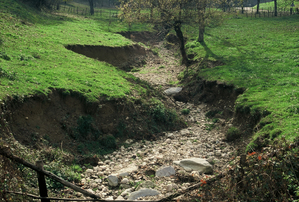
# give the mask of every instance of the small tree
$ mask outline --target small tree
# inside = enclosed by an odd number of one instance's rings
[[[204,39],[204,34],[205,28],[209,23],[218,21],[217,23],[222,22],[220,12],[215,7],[215,5],[221,5],[221,0],[120,0],[121,4],[120,7],[121,13],[120,17],[124,19],[130,25],[135,22],[146,22],[151,23],[159,27],[161,33],[165,35],[173,28],[179,40],[180,44],[180,51],[182,58],[182,64],[187,65],[189,64],[185,48],[185,44],[184,37],[182,30],[182,24],[196,25],[197,24],[199,28],[199,32],[198,41],[203,43]],[[213,20],[216,16],[217,20]],[[209,9],[207,8],[209,5]]]

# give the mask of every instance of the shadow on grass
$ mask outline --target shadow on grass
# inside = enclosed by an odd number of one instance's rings
[[[208,59],[210,57],[212,57],[218,60],[222,60],[223,58],[219,56],[218,56],[212,52],[212,51],[207,45],[204,41],[199,43],[203,46],[206,53],[205,57],[203,58]]]

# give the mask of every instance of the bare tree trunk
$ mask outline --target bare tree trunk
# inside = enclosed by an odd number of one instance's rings
[[[274,16],[277,16],[277,0],[274,0]]]
[[[60,10],[60,5],[61,1],[59,0],[57,2],[56,9],[59,10]]]
[[[93,0],[89,0],[90,10],[90,14],[93,15],[94,15],[94,1]]]
[[[205,23],[205,11],[207,4],[206,0],[202,0],[204,1],[200,1],[197,5],[198,14],[199,26],[199,32],[198,39],[197,41],[199,42],[203,42],[204,40]]]
[[[199,31],[198,40],[196,41],[200,42],[203,42],[204,40],[204,33],[205,29],[204,22],[200,22],[199,25]]]
[[[260,0],[257,0],[257,9],[256,14],[259,14],[259,10]]]
[[[174,25],[174,27],[176,34],[179,39],[180,43],[180,50],[182,57],[182,64],[188,66],[189,62],[189,60],[188,60],[185,48],[185,43],[182,31],[181,30],[181,23],[180,21],[176,21]]]

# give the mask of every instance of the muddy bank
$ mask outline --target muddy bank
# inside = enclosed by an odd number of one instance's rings
[[[259,123],[262,118],[270,114],[270,112],[266,111],[261,112],[257,110],[253,111],[249,106],[244,106],[240,105],[236,106],[236,101],[239,95],[243,94],[246,89],[244,88],[237,88],[233,85],[229,85],[225,83],[216,81],[208,81],[198,77],[187,84],[180,93],[174,96],[175,101],[190,102],[196,104],[201,103],[205,103],[209,106],[209,110],[206,114],[207,117],[211,119],[217,119],[230,120],[229,124],[223,124],[222,132],[225,133],[232,127],[237,127],[239,132],[236,136],[235,140],[238,141],[238,137],[244,137],[246,139],[244,143],[248,144],[252,134],[256,131],[256,127]]]
[[[95,46],[91,45],[67,45],[66,47],[67,49],[72,51],[86,56],[92,58],[109,63],[110,64],[126,71],[130,71],[132,68],[141,66],[145,64],[145,60],[146,54],[150,51],[148,50],[147,50],[143,47],[136,44],[135,45],[120,47]]]
[[[46,146],[58,147],[74,154],[85,154],[89,152],[100,153],[108,149],[116,149],[126,138],[130,138],[138,140],[144,139],[151,140],[155,140],[160,131],[182,128],[184,125],[178,120],[167,120],[161,112],[165,112],[165,116],[170,115],[167,110],[161,109],[154,104],[139,101],[134,103],[123,99],[105,100],[93,103],[88,102],[80,94],[73,92],[66,94],[64,90],[54,90],[46,96],[34,96],[26,98],[22,100],[11,100],[2,104],[0,112],[4,114],[1,123],[6,122],[6,128],[2,128],[4,132],[12,133],[16,139],[22,144],[37,149],[42,149]]]

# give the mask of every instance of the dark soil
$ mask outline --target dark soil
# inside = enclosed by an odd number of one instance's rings
[[[80,45],[67,45],[66,47],[67,49],[72,51],[86,56],[92,58],[109,63],[110,64],[126,71],[130,71],[132,69],[137,66],[137,67],[141,66],[145,64],[145,57],[148,51],[150,50],[148,50],[143,47],[139,45],[136,44],[134,45],[122,47],[110,47],[102,46]]]

